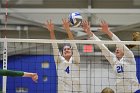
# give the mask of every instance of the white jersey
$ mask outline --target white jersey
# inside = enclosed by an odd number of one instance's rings
[[[136,64],[133,53],[124,45],[120,44],[121,45],[117,45],[117,47],[125,49],[124,50],[124,55],[119,61],[116,56],[116,55],[109,51],[107,47],[103,44],[98,44],[99,47],[102,51],[102,53],[110,63],[113,68],[114,72],[115,70],[116,80],[116,93],[132,93],[139,89],[139,85],[138,80],[136,76]],[[117,36],[113,35],[112,39],[115,41],[120,41]],[[93,36],[91,39],[98,40],[100,41],[100,39],[94,35]]]
[[[114,54],[113,60],[114,64],[113,62],[112,65],[116,75],[116,88],[117,88],[116,92],[118,93],[122,92],[120,93],[132,93],[139,89],[139,86],[138,81],[136,75],[136,63],[134,57],[130,57],[124,56],[119,60],[117,59],[115,55]]]
[[[58,55],[55,56],[56,66],[57,73],[58,79],[58,93],[80,93],[80,70],[79,63],[75,63],[78,61],[81,61],[79,60],[80,56],[76,54],[75,56],[76,51],[75,53],[73,50],[73,56],[70,58],[69,63],[58,51]],[[73,47],[75,46],[71,46]],[[72,48],[74,49],[76,48]],[[55,51],[56,53],[56,50]]]

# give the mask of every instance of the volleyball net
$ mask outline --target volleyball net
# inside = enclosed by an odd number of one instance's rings
[[[140,69],[140,42],[138,41],[105,41],[83,40],[64,40],[30,39],[5,39],[1,38],[0,41],[1,64],[0,65],[1,68],[11,70],[18,71],[33,72],[37,73],[39,77],[38,82],[39,83],[34,83],[30,78],[18,77],[0,77],[0,86],[3,93],[58,93],[100,93],[104,88],[109,87],[113,89],[115,91],[117,91],[117,86],[126,86],[125,82],[121,85],[116,85],[116,82],[118,79],[117,75],[114,69],[106,58],[104,54],[100,48],[97,46],[100,44],[105,44],[106,47],[113,53],[114,53],[116,44],[135,45],[134,47],[130,49],[133,53],[136,61],[135,66],[137,70],[131,70],[132,66],[130,68],[127,72],[132,73],[136,73],[139,82],[140,78],[139,73]],[[78,51],[80,55],[79,57],[80,57],[79,69],[76,68],[72,65],[71,66],[71,71],[76,72],[78,75],[73,76],[64,74],[59,70],[65,70],[68,74],[68,70],[59,68],[60,65],[57,65],[54,58],[59,55],[53,53],[53,49],[52,45],[53,43],[57,43],[59,47],[58,47],[60,51],[62,46],[67,43],[76,43]],[[132,79],[128,74],[127,79],[127,80]],[[107,55],[111,58],[113,57],[107,54],[105,55]],[[120,70],[122,68],[118,68],[118,72]],[[132,64],[127,64],[127,68],[128,66]],[[75,83],[77,79],[78,83]],[[122,80],[125,78],[123,76]],[[72,64],[76,65],[74,64],[76,63],[71,63]],[[130,89],[134,90],[131,87]],[[63,63],[60,64],[64,65]]]

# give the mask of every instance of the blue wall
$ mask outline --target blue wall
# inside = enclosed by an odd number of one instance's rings
[[[137,73],[137,77],[139,81],[140,84],[140,56],[137,56],[135,57],[136,61]]]
[[[137,77],[140,84],[140,57],[138,56],[135,57],[136,61],[137,73]],[[140,90],[139,90],[134,93],[140,93]]]
[[[21,87],[26,88],[28,89],[28,93],[56,93],[57,84],[57,80],[56,69],[54,60],[53,56],[49,55],[17,55],[15,56],[10,56],[8,59],[8,69],[11,70],[17,70],[30,72],[34,72],[38,73],[39,76],[38,83],[34,83],[31,78],[13,77],[8,77],[7,88],[7,93],[16,93],[16,88],[17,88]],[[42,68],[41,63],[44,62],[49,62],[49,68]],[[47,81],[43,81],[43,76],[47,76]],[[1,78],[0,83],[1,85],[2,83],[2,78],[0,77]],[[17,93],[21,93],[23,92],[19,92]],[[2,67],[2,64],[1,65]]]

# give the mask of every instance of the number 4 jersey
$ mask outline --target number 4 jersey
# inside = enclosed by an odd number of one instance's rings
[[[80,90],[80,71],[79,64],[75,64],[74,61],[73,57],[70,58],[69,63],[67,60],[66,61],[64,57],[60,56],[59,57],[58,61],[60,61],[56,66],[58,67],[56,67],[58,78],[58,93],[64,93],[62,92],[67,93],[81,93],[79,92]]]

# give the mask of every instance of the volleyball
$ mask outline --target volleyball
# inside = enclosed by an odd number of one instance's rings
[[[80,13],[78,12],[74,12],[69,15],[69,20],[72,26],[75,27],[79,27],[81,25],[82,21],[82,17]]]

